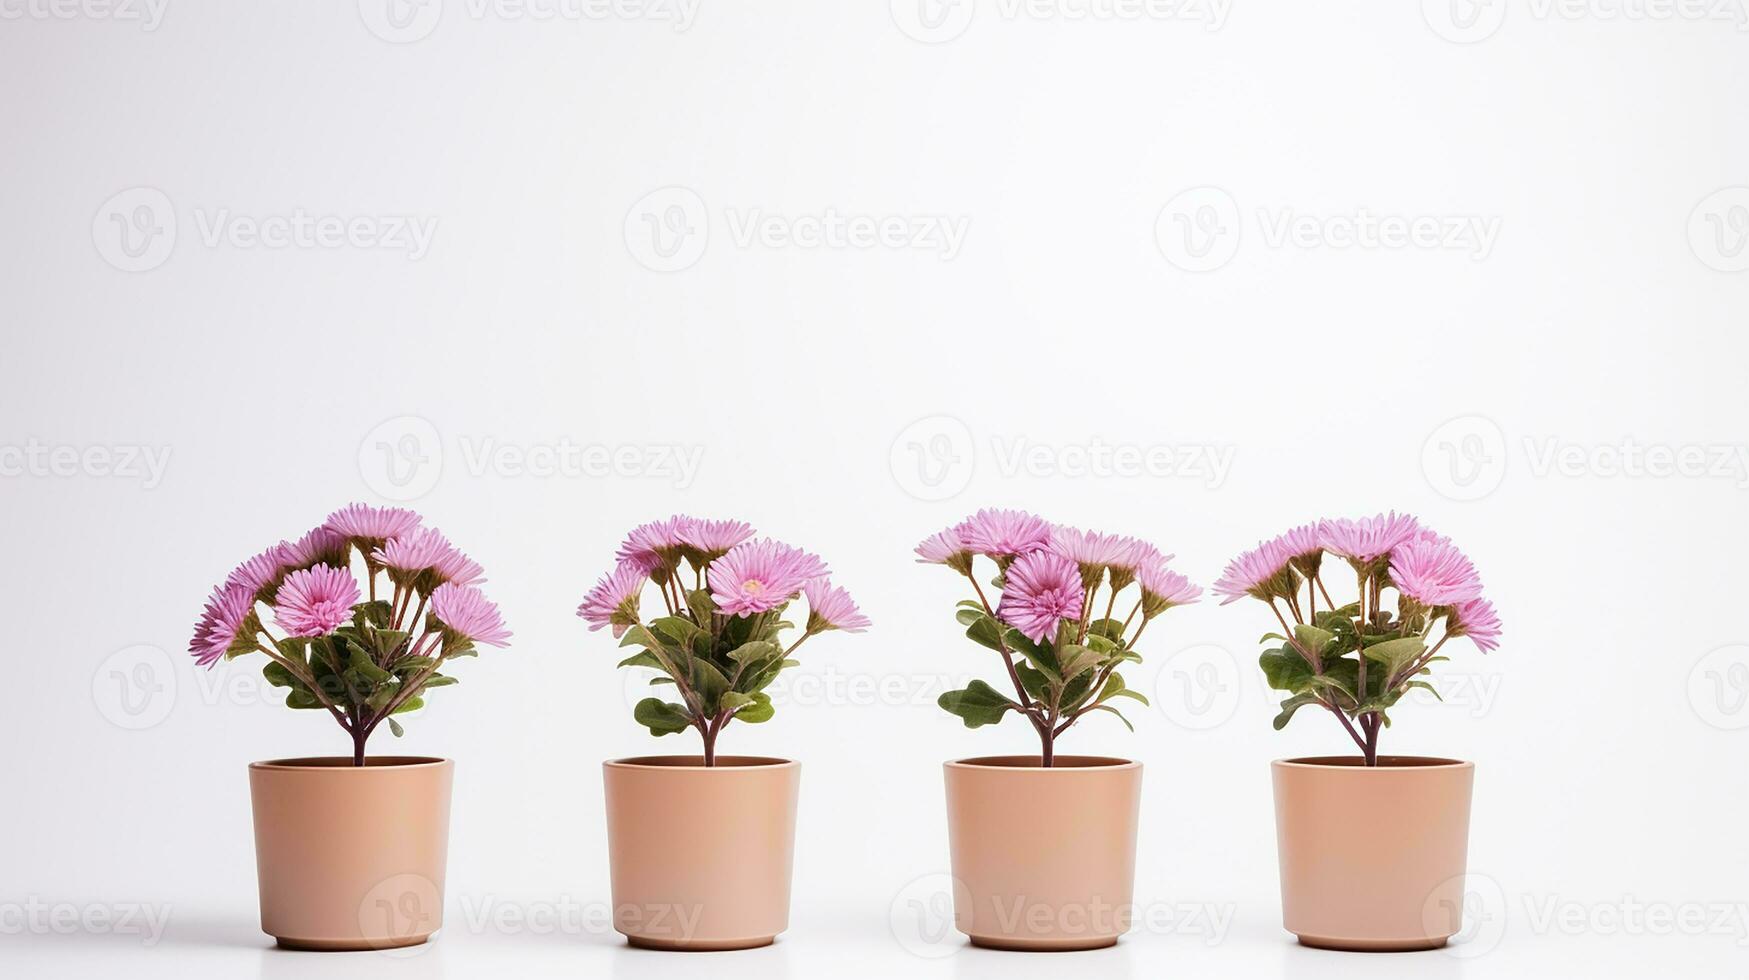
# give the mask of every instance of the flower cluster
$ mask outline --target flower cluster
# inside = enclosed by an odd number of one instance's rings
[[[270,659],[263,671],[271,683],[288,688],[288,707],[328,710],[353,738],[355,763],[362,764],[364,741],[385,720],[398,736],[402,727],[389,716],[419,708],[423,691],[455,681],[437,671],[449,658],[474,654],[477,644],[505,647],[510,637],[496,606],[476,586],[485,579],[481,567],[410,510],[354,503],[342,508],[295,541],[281,541],[241,563],[214,589],[196,626],[189,650],[201,666],[259,651]],[[379,574],[388,580],[389,597],[379,598]],[[355,554],[365,573],[363,588],[352,564]],[[276,638],[266,624],[269,620],[285,635]]]
[[[1028,718],[1041,738],[1043,764],[1051,765],[1056,737],[1084,715],[1095,710],[1121,715],[1109,702],[1119,696],[1146,702],[1142,695],[1125,687],[1116,667],[1123,662],[1140,660],[1133,646],[1149,622],[1172,607],[1196,601],[1202,590],[1168,566],[1173,557],[1137,538],[1058,525],[1020,510],[985,509],[922,541],[914,550],[920,562],[946,566],[969,580],[977,600],[962,602],[958,617],[970,638],[1002,655],[1014,699],[981,681],[941,696],[940,705],[973,727],[999,722],[1010,710]],[[995,563],[998,601],[992,606],[974,570],[978,557]],[[1123,620],[1115,618],[1119,597],[1134,587],[1124,602],[1130,609]]]
[[[576,612],[593,630],[608,629],[623,643],[644,648],[620,665],[651,668],[661,673],[651,683],[672,682],[680,704],[647,697],[634,708],[634,718],[658,736],[696,727],[704,740],[704,764],[714,765],[716,737],[730,721],[763,722],[774,714],[766,689],[805,638],[829,631],[861,632],[871,625],[846,590],[830,583],[828,566],[818,556],[775,540],[755,538],[754,528],[743,521],[702,519],[677,515],[633,528],[616,553],[616,565],[587,592]],[[808,612],[800,637],[786,647],[778,640],[788,605],[804,598]],[[642,603],[648,588],[659,593],[663,614],[646,622]]]
[[[1275,724],[1281,728],[1301,706],[1316,705],[1332,711],[1372,765],[1376,759],[1379,729],[1389,721],[1387,711],[1412,687],[1432,688],[1424,679],[1445,641],[1462,635],[1484,652],[1497,649],[1503,628],[1472,561],[1449,540],[1408,515],[1393,512],[1356,519],[1327,519],[1296,527],[1233,558],[1212,589],[1228,603],[1247,596],[1268,604],[1286,633],[1270,635],[1282,645],[1263,654],[1262,665],[1272,686],[1290,693]],[[1357,602],[1337,606],[1325,584],[1327,554],[1345,562],[1356,581]],[[1385,597],[1394,591],[1397,609],[1386,608]]]

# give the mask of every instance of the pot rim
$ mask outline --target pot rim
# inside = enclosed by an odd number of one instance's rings
[[[943,768],[983,771],[1058,773],[1112,772],[1139,769],[1143,766],[1140,761],[1108,756],[1068,754],[1054,757],[1058,764],[1048,768],[1037,764],[1038,756],[1023,754],[1007,754],[969,757],[945,762]],[[1075,764],[1065,765],[1060,764],[1073,759]],[[997,760],[1015,760],[1007,762]]]
[[[717,757],[717,765],[708,767],[702,764],[702,755],[675,754],[637,756],[603,760],[603,769],[622,769],[642,771],[670,771],[707,773],[761,771],[799,768],[800,761],[767,756],[725,755]],[[662,761],[658,760],[697,760],[697,762]]]
[[[1364,772],[1369,773],[1404,772],[1474,768],[1474,762],[1436,756],[1400,755],[1380,755],[1379,761],[1397,763],[1370,767],[1360,764],[1362,756],[1327,756],[1309,756],[1272,760],[1271,767],[1323,771]]]
[[[306,771],[362,773],[392,771],[403,771],[453,766],[453,760],[439,757],[406,755],[367,756],[365,767],[353,766],[351,756],[309,756],[251,762],[249,770],[276,771]]]

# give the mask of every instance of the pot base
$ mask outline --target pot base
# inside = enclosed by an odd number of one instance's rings
[[[968,936],[971,945],[989,949],[1022,952],[1058,951],[1063,952],[1082,951],[1106,948],[1116,945],[1118,936],[1102,936],[1048,939],[1031,939],[995,936]]]
[[[759,948],[771,945],[775,939],[775,935],[745,939],[725,940],[666,940],[627,936],[628,945],[637,948],[661,951],[696,952],[712,952],[741,950]]]
[[[1298,940],[1301,945],[1312,948],[1348,952],[1409,952],[1433,950],[1446,946],[1449,937],[1391,940],[1345,939],[1304,935],[1298,935]]]
[[[379,951],[411,947],[427,943],[431,934],[417,936],[375,941],[363,940],[318,940],[275,937],[277,947],[285,950],[311,952],[336,952]]]

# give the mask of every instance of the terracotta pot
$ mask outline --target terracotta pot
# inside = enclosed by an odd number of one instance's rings
[[[1138,762],[1091,756],[1057,756],[1051,769],[1041,767],[1037,756],[991,756],[948,762],[945,768],[956,926],[976,945],[1009,950],[1078,950],[1111,946],[1130,928],[1142,767]],[[1072,844],[1046,840],[1052,829],[1070,834]]]
[[[290,759],[255,763],[249,769],[256,842],[262,930],[287,948],[330,951],[398,948],[423,943],[441,927],[453,761],[435,758],[386,756],[368,758],[362,769],[343,757]]]
[[[1353,951],[1406,951],[1438,948],[1461,929],[1473,763],[1447,759],[1381,755],[1377,767],[1366,767],[1358,757],[1318,757],[1276,761],[1272,764],[1284,926],[1306,946]]]
[[[615,927],[633,946],[671,950],[730,950],[766,946],[787,929],[800,766],[797,762],[764,757],[718,756],[714,767],[704,767],[700,756],[648,756],[603,763]]]

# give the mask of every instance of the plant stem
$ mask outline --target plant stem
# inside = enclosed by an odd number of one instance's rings
[[[703,726],[703,762],[706,767],[714,767],[716,763],[716,740],[719,729],[713,720]]]
[[[365,752],[366,742],[369,736],[369,731],[363,726],[357,726],[352,730],[353,750],[353,767],[361,767],[365,766]]]

